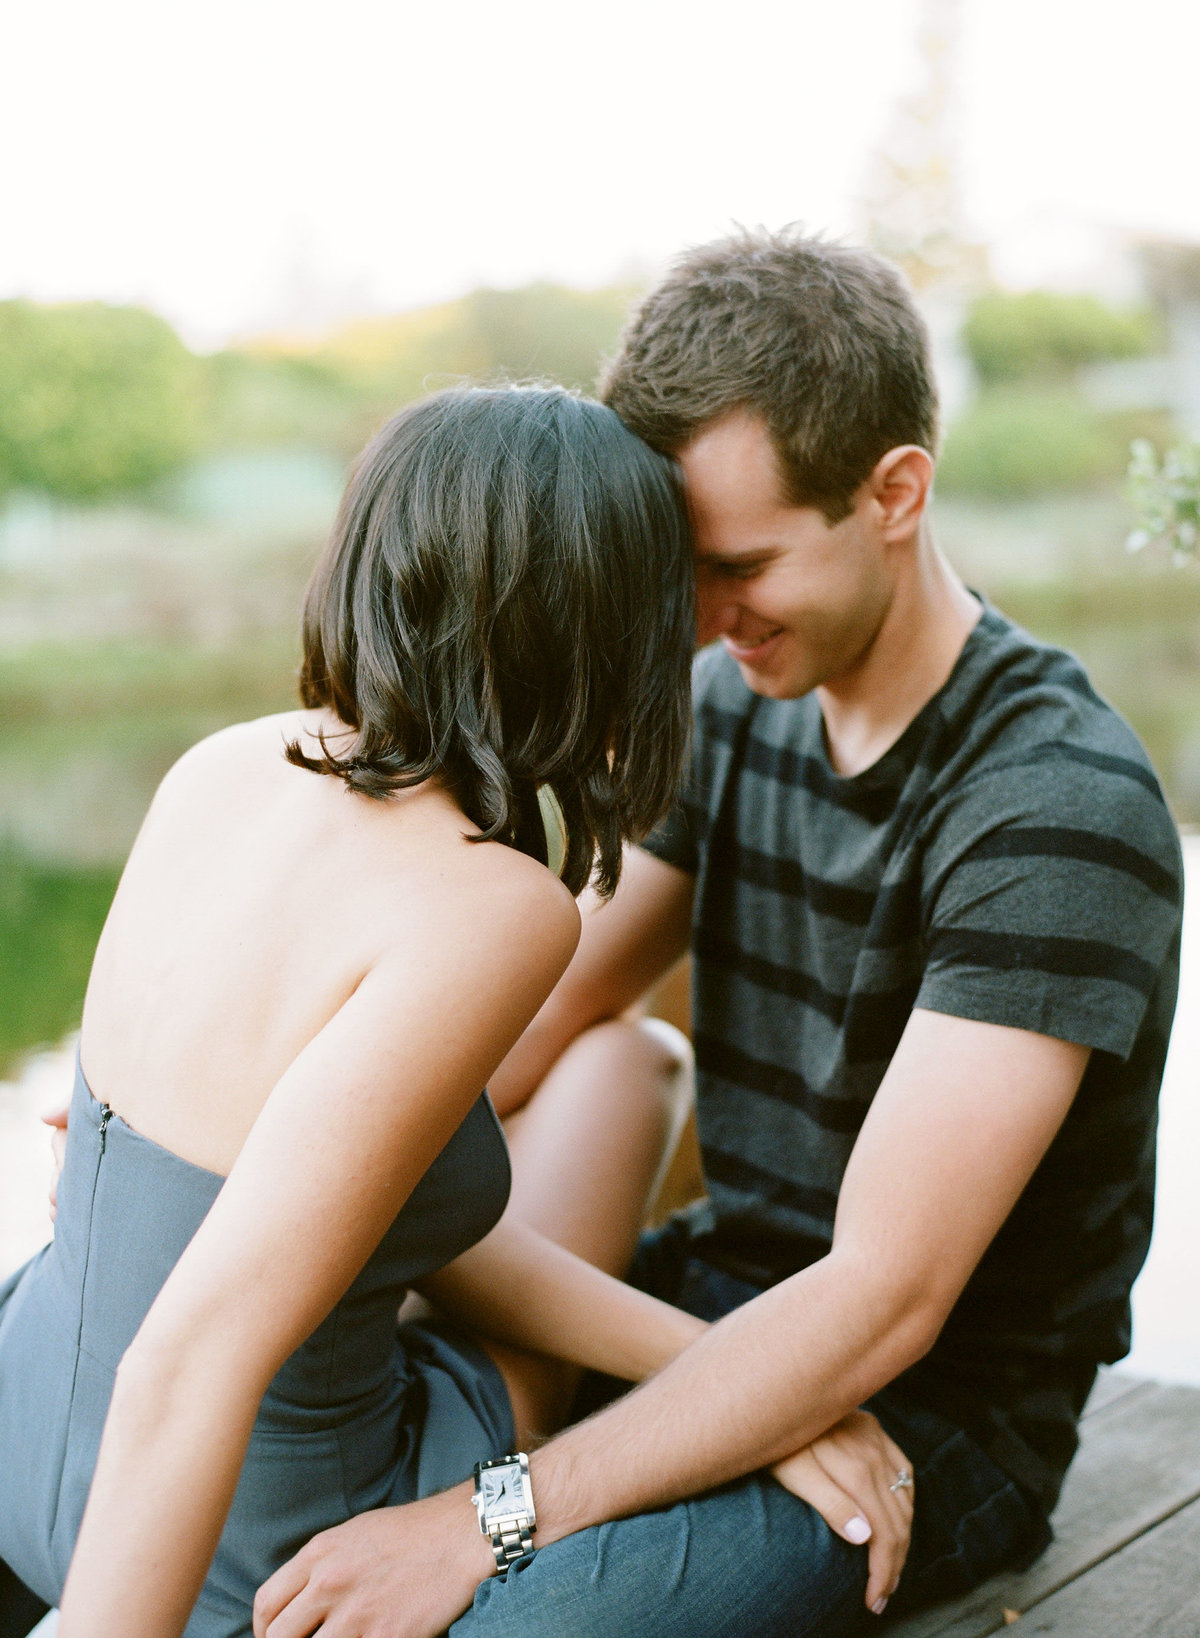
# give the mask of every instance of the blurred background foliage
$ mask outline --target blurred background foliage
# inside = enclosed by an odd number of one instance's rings
[[[0,494],[19,488],[77,502],[143,491],[207,453],[300,446],[323,450],[347,460],[394,408],[433,387],[461,379],[492,380],[543,376],[583,390],[594,386],[598,358],[614,344],[634,293],[625,287],[584,292],[546,283],[513,290],[480,289],[461,299],[408,314],[358,320],[322,338],[270,336],[202,358],[191,353],[163,318],[138,309],[93,303],[40,306],[23,300],[0,302]]]
[[[1160,354],[1166,341],[1159,315],[1150,306],[1114,307],[1091,295],[1036,290],[1016,293],[985,292],[968,307],[960,336],[979,388],[972,402],[947,430],[939,473],[941,492],[1002,500],[1086,488],[1119,478],[1126,466],[1131,438],[1164,436],[1170,428],[1159,411],[1099,410],[1087,390],[1087,369]]]
[[[21,300],[0,302],[0,494],[19,487],[84,501],[143,486],[175,469],[197,451],[204,420],[205,363],[192,355],[165,320],[140,309],[92,303],[45,307]]]
[[[963,340],[983,386],[1043,379],[1058,381],[1072,378],[1082,365],[1149,355],[1159,350],[1165,342],[1159,315],[1149,306],[1115,308],[1094,295],[1035,290],[1012,293],[995,291],[982,294],[970,305],[963,327]]]
[[[77,1020],[88,959],[128,847],[161,772],[193,740],[235,719],[285,708],[293,701],[297,618],[305,580],[331,520],[351,457],[401,403],[452,381],[544,378],[591,390],[637,292],[628,286],[586,291],[542,283],[515,290],[486,289],[417,312],[361,318],[321,334],[261,336],[205,357],[191,352],[163,319],[135,308],[0,302],[0,1073],[31,1045],[56,1039]],[[1074,650],[1147,743],[1180,821],[1200,822],[1200,576],[1173,569],[1170,550],[1127,553],[1124,543],[1142,514],[1141,539],[1185,548],[1196,526],[1197,459],[1183,451],[1159,461],[1174,432],[1166,412],[1116,402],[1096,384],[1163,351],[1162,325],[1152,308],[1111,306],[1090,295],[986,291],[964,306],[957,340],[974,385],[948,422],[934,511],[935,531],[970,583],[1038,635]],[[1131,437],[1144,438],[1134,507],[1122,489]]]
[[[612,349],[636,291],[625,286],[586,292],[544,283],[513,290],[481,289],[454,301],[406,314],[359,319],[321,337],[271,335],[204,357],[193,355],[164,320],[140,309],[91,303],[44,307],[25,301],[0,302],[0,494],[21,489],[79,502],[145,491],[204,456],[233,451],[304,448],[347,460],[391,410],[428,389],[455,381],[546,377],[588,391],[595,383],[598,361]],[[972,401],[948,428],[940,474],[942,492],[993,499],[1020,498],[1093,486],[1123,472],[1131,437],[1161,438],[1167,429],[1157,413],[1095,409],[1083,379],[1089,367],[1155,355],[1164,346],[1161,322],[1151,307],[1114,307],[1091,295],[992,291],[977,297],[966,311],[960,338],[979,387]]]

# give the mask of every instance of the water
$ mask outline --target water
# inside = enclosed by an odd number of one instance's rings
[[[1200,1156],[1200,834],[1183,838],[1188,891],[1180,999],[1163,1089],[1159,1150],[1159,1185],[1155,1232],[1148,1261],[1134,1291],[1134,1346],[1125,1368],[1150,1377],[1200,1385]],[[0,1277],[20,1264],[50,1238],[45,1188],[50,1168],[48,1132],[38,1119],[38,1110],[69,1095],[73,1071],[73,1042],[29,1060],[18,1077],[0,1084]]]

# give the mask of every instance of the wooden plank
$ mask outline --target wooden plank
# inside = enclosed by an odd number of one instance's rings
[[[1138,1392],[1153,1388],[1155,1384],[1141,1378],[1112,1369],[1101,1369],[1080,1419],[1085,1420],[1108,1407],[1131,1392]]]
[[[1200,1503],[1194,1503],[1040,1604],[1017,1625],[1020,1638],[1053,1633],[1054,1638],[1197,1638],[1200,1633],[1200,1590],[1197,1586],[1197,1566],[1200,1561]]]
[[[1053,1520],[1057,1538],[1032,1567],[1023,1573],[1004,1572],[960,1600],[896,1622],[888,1631],[897,1638],[981,1638],[1005,1628],[1004,1610],[1027,1611],[1200,1496],[1200,1390],[1147,1383],[1142,1389],[1124,1394],[1088,1418],[1081,1428],[1081,1443]]]

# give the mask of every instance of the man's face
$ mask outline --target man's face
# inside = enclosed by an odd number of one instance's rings
[[[871,646],[891,602],[892,584],[878,509],[866,485],[849,516],[831,527],[817,509],[785,501],[777,459],[764,422],[743,412],[734,412],[703,428],[679,453],[694,533],[699,637],[701,645],[720,637],[752,691],[771,698],[793,698],[849,674]]]

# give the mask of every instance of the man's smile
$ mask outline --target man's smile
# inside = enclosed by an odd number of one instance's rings
[[[743,639],[739,640],[727,634],[723,634],[721,639],[729,655],[739,664],[754,664],[760,662],[772,652],[784,634],[784,628],[780,627],[752,640]]]

